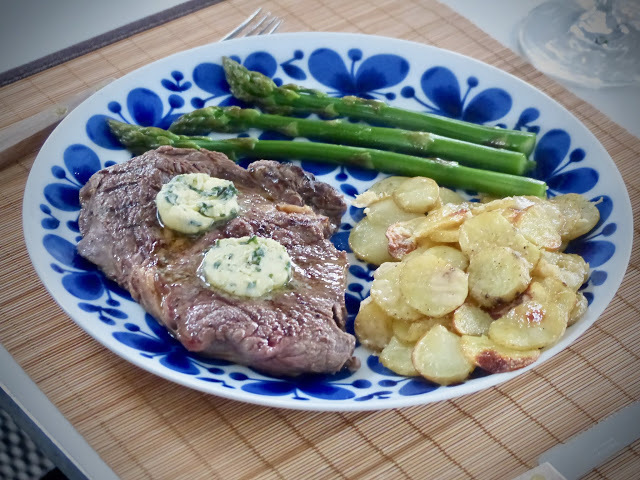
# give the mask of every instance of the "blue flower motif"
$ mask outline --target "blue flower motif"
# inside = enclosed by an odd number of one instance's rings
[[[157,322],[148,312],[145,316],[145,322],[151,331],[151,333],[143,332],[138,325],[130,323],[124,325],[127,331],[117,331],[112,334],[114,338],[123,344],[129,347],[139,351],[141,355],[147,358],[152,358],[159,357],[159,363],[164,366],[174,371],[190,375],[196,375],[200,373],[199,363],[183,346],[169,335],[166,329]]]
[[[539,139],[534,152],[533,157],[536,162],[536,168],[532,176],[546,181],[549,187],[549,194],[554,195],[561,193],[577,193],[584,194],[593,188],[599,180],[599,174],[595,169],[587,167],[573,168],[567,168],[584,160],[586,155],[584,149],[576,148],[570,152],[571,144],[571,137],[567,132],[561,129],[554,129],[547,132]]]
[[[295,50],[292,58],[284,62],[280,63],[280,65],[284,72],[290,77],[294,79],[299,81],[306,80],[307,76],[303,69],[293,64],[294,61],[300,60],[304,57],[304,53],[300,50]]]
[[[187,81],[183,83],[182,80],[184,80],[184,75],[179,71],[176,70],[171,72],[171,76],[173,80],[167,79],[162,79],[161,82],[162,86],[168,90],[175,92],[182,92],[187,90],[193,86],[191,82]]]
[[[151,126],[166,129],[182,114],[174,111],[183,107],[185,103],[183,98],[175,93],[168,97],[169,109],[165,113],[163,102],[158,94],[146,88],[135,88],[128,93],[126,103],[127,110],[131,119],[126,118],[121,104],[116,101],[109,102],[108,109],[121,121],[147,127]],[[87,136],[96,144],[104,148],[115,150],[125,149],[108,128],[107,120],[115,117],[102,114],[92,116],[87,122],[86,127]]]
[[[67,169],[57,166],[53,166],[51,170],[54,177],[66,183],[51,183],[46,186],[44,190],[44,196],[49,203],[56,208],[65,211],[79,211],[80,207],[79,200],[79,192],[82,187],[95,172],[101,169],[101,164],[98,155],[90,148],[80,144],[72,144],[66,148],[63,154],[63,161]],[[50,209],[40,207],[44,214],[51,215]],[[69,177],[66,172],[71,172]]]
[[[401,95],[406,98],[414,98],[417,102],[426,107],[429,112],[474,123],[482,124],[500,119],[508,113],[512,106],[512,98],[506,91],[500,88],[489,88],[480,92],[467,103],[471,90],[477,87],[479,83],[478,79],[472,76],[467,79],[467,91],[462,94],[457,78],[447,67],[437,66],[426,70],[421,78],[421,87],[430,103],[417,97],[414,87],[406,86],[401,91]]]
[[[329,94],[339,96],[351,95],[371,99],[377,96],[383,96],[389,100],[395,99],[395,94],[390,92],[386,93],[379,92],[378,90],[396,85],[405,79],[409,71],[409,62],[400,56],[392,54],[382,54],[374,55],[364,60],[356,70],[356,64],[362,60],[363,54],[360,49],[355,48],[348,51],[348,56],[351,62],[350,68],[346,66],[340,54],[333,50],[326,48],[321,48],[316,50],[310,55],[308,63],[309,73],[322,84],[333,89]]]
[[[215,98],[226,97],[218,104],[222,106],[236,105],[245,107],[246,104],[231,96],[230,86],[226,80],[225,73],[221,64],[207,62],[198,64],[194,69],[192,74],[194,83],[201,89],[210,94],[210,96],[204,98],[198,97],[191,98],[191,104],[195,109],[204,107],[207,102]],[[271,54],[262,51],[254,52],[247,56],[243,63],[237,55],[229,57],[242,64],[248,69],[253,71],[257,71],[269,77],[273,77],[275,75],[278,65],[275,59]],[[274,78],[275,84],[282,84],[281,80]]]
[[[311,397],[326,400],[347,400],[355,397],[355,393],[344,386],[360,389],[370,388],[371,384],[368,380],[358,380],[348,383],[342,381],[353,374],[345,368],[343,370],[333,375],[315,375],[309,374],[294,378],[288,378],[269,377],[265,379],[252,378],[242,373],[237,372],[230,375],[235,381],[248,381],[240,388],[244,391],[260,395],[273,396],[291,396],[292,399],[304,401]]]

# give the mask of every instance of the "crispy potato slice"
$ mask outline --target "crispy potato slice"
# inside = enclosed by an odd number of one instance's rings
[[[470,258],[468,270],[469,277],[468,282],[470,296],[484,307],[490,308],[498,304],[511,302],[518,295],[526,290],[531,280],[530,270],[532,265],[517,252],[509,247],[500,246],[490,247],[477,251]]]
[[[404,343],[394,336],[382,351],[379,356],[380,362],[387,368],[400,375],[411,376],[417,376],[418,373],[413,364],[412,359],[413,344]]]
[[[420,223],[414,226],[414,238],[421,238],[427,237],[433,232],[440,230],[445,230],[459,227],[466,219],[471,217],[470,205],[466,204],[457,205],[455,204],[447,204],[430,212]]]
[[[589,265],[582,257],[576,254],[569,254],[558,252],[552,252],[542,251],[541,258],[532,273],[535,276],[543,278],[546,277],[552,277],[556,278],[564,283],[576,292],[588,278],[589,274]]]
[[[386,236],[387,227],[382,224],[377,224],[370,221],[366,216],[354,226],[349,235],[349,245],[356,257],[362,260],[375,265],[380,265],[383,263],[395,260],[389,253],[389,243]]]
[[[437,207],[441,206],[439,187],[435,181],[426,177],[414,177],[407,180],[398,186],[393,193],[393,197],[397,204],[405,211],[415,213],[425,213]]]
[[[402,263],[403,268],[400,274],[400,287],[408,304],[425,315],[435,317],[446,315],[454,310],[464,302],[468,294],[468,281],[466,273],[443,260],[431,254],[427,251],[424,255],[414,256]]]
[[[386,235],[388,242],[388,249],[389,253],[393,258],[400,259],[417,248],[419,243],[425,243],[421,239],[417,240],[414,236],[415,229],[423,223],[424,216],[407,221],[395,223],[389,226],[386,231]]]
[[[371,297],[368,297],[361,302],[358,314],[356,316],[354,323],[355,334],[362,345],[372,350],[379,352],[388,344],[393,335],[392,318],[378,305],[373,301]]]
[[[426,250],[430,254],[442,259],[446,262],[461,270],[466,270],[469,265],[469,259],[466,255],[456,248],[446,245],[436,245]]]
[[[574,324],[583,317],[586,312],[588,308],[588,301],[586,297],[581,292],[577,292],[575,304],[569,314],[568,327]]]
[[[557,206],[564,218],[564,224],[560,232],[563,241],[571,240],[585,234],[595,227],[600,218],[600,214],[595,203],[590,201],[582,195],[570,193],[571,194],[560,195],[550,199],[551,203]]]
[[[513,196],[495,199],[491,197],[486,198],[487,201],[471,204],[473,205],[472,212],[474,216],[485,212],[496,211],[510,217],[509,211],[522,211],[543,200],[537,197],[523,196]]]
[[[451,332],[441,325],[435,325],[417,342],[413,350],[412,358],[413,364],[418,373],[427,379],[443,385],[464,381],[474,368],[474,364],[469,361],[463,353],[460,343],[460,337]]]
[[[478,336],[487,334],[493,319],[487,312],[476,306],[469,303],[465,303],[458,308],[453,312],[452,327],[453,331],[461,335],[473,335]]]
[[[395,201],[391,197],[377,202],[368,207],[364,211],[366,216],[371,222],[384,225],[388,227],[394,223],[407,221],[419,217],[426,217],[422,214],[419,214],[407,212],[401,209]]]
[[[531,242],[541,248],[552,251],[558,251],[562,245],[562,239],[560,233],[564,223],[563,217],[560,211],[555,205],[548,201],[544,201],[533,205],[525,210],[522,214],[516,218],[515,225],[522,234]]]
[[[439,324],[447,327],[451,325],[451,319],[447,316],[443,317],[425,317],[415,322],[407,322],[400,320],[395,320],[392,325],[393,335],[403,342],[414,344],[429,330],[435,325]]]
[[[439,187],[439,193],[442,205],[449,204],[449,203],[454,204],[461,204],[467,201],[459,194],[453,190],[445,187]]]
[[[401,291],[400,284],[400,276],[404,264],[398,263],[384,263],[374,272],[374,279],[371,286],[370,294],[374,301],[389,315],[397,319],[408,321],[415,321],[424,316],[420,312],[409,305]]]
[[[542,282],[533,281],[527,293],[528,298],[491,324],[488,333],[490,339],[500,345],[517,350],[527,350],[546,347],[553,344],[564,334],[569,318],[569,313],[575,304],[575,293],[556,279],[546,278]]]
[[[463,335],[460,341],[461,347],[464,355],[468,361],[490,373],[498,373],[507,372],[523,368],[535,362],[540,356],[540,349],[520,350],[515,350],[497,344],[486,336],[475,336]]]
[[[377,182],[364,192],[356,197],[352,203],[353,206],[360,208],[367,207],[372,204],[392,196],[397,187],[410,178],[411,177],[391,176],[383,179]]]
[[[494,246],[510,247],[521,255],[534,267],[540,258],[540,249],[528,240],[503,216],[496,210],[482,213],[467,220],[460,226],[459,242],[462,251],[470,257],[475,253]]]

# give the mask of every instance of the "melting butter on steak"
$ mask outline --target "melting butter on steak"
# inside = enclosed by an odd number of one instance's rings
[[[162,147],[125,162],[96,172],[80,192],[81,210],[79,221],[82,238],[78,244],[78,252],[124,288],[190,351],[247,365],[273,375],[295,375],[307,372],[327,373],[339,371],[343,366],[356,367],[357,361],[353,356],[355,338],[344,331],[346,314],[344,299],[347,263],[346,254],[334,247],[329,238],[338,225],[347,205],[337,191],[296,166],[269,161],[253,162],[246,171],[220,153]],[[198,275],[198,268],[206,251],[217,239],[253,236],[272,238],[284,246],[292,260],[292,278],[286,287],[259,298],[241,298],[208,287]],[[161,187],[176,175],[197,172],[232,181],[238,190],[239,213],[237,217],[222,225],[197,236],[182,235],[161,226],[157,217],[155,198]]]

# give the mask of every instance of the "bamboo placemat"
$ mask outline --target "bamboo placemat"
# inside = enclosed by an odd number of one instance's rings
[[[636,244],[622,286],[603,315],[576,343],[539,367],[500,386],[454,400],[402,409],[373,412],[327,413],[270,409],[227,400],[181,387],[139,369],[101,347],[70,320],[45,291],[30,264],[22,239],[21,206],[26,177],[35,155],[31,155],[0,173],[0,276],[0,341],[46,394],[121,478],[223,478],[357,478],[510,479],[535,466],[538,455],[640,397],[640,332],[638,317],[640,248]],[[627,185],[635,213],[640,210],[640,140],[542,74],[459,15],[434,0],[379,1],[367,0],[272,0],[261,5],[285,18],[283,31],[343,31],[385,35],[431,44],[468,55],[514,74],[550,95],[574,113],[601,141],[615,161]],[[0,89],[0,127],[25,118],[107,76],[119,76],[168,54],[216,40],[256,9],[256,1],[228,0],[113,44]],[[640,442],[636,442],[585,478],[592,479],[630,479],[640,473]]]

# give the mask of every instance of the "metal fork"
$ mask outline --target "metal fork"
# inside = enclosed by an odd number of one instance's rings
[[[262,12],[262,7],[254,12],[245,20],[233,30],[223,37],[220,41],[223,41],[238,37],[243,37],[255,35],[267,35],[275,32],[284,21],[268,12],[267,12],[259,18],[255,18]]]

